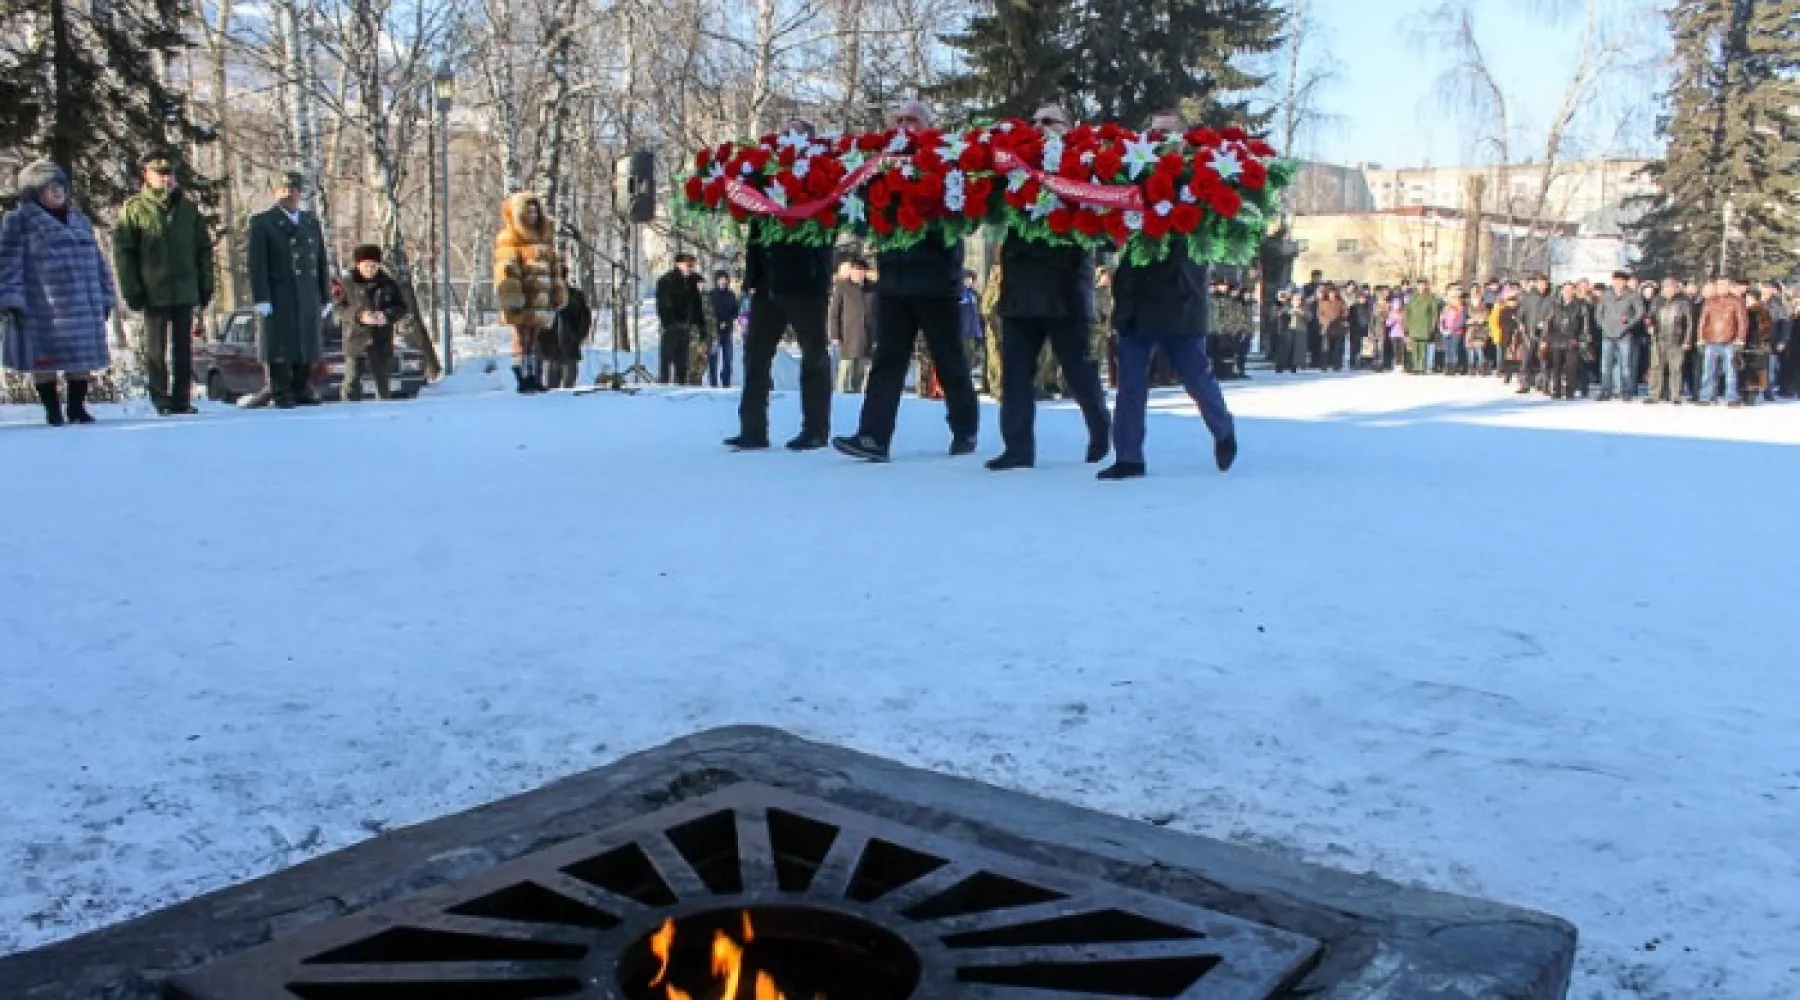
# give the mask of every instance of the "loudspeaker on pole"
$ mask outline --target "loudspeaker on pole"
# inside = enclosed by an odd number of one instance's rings
[[[633,223],[639,224],[652,222],[655,216],[656,204],[655,194],[654,155],[649,151],[640,150],[619,158],[615,163],[616,204],[621,215]]]

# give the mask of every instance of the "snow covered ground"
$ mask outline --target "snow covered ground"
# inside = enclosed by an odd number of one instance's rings
[[[1000,476],[947,456],[941,405],[908,400],[892,466],[861,466],[831,454],[727,454],[736,396],[703,391],[521,398],[480,388],[436,398],[285,413],[216,410],[184,422],[143,421],[104,407],[97,427],[42,429],[29,408],[0,414],[6,516],[0,526],[0,952],[29,948],[351,844],[378,832],[507,795],[702,727],[751,722],[1337,866],[1561,913],[1583,930],[1576,998],[1779,1000],[1800,992],[1800,685],[1795,668],[1800,406],[1732,410],[1517,400],[1493,382],[1371,376],[1258,380],[1230,391],[1244,449],[1238,470],[1221,479],[1191,408],[1176,398],[1151,423],[1149,480],[1099,485],[1079,462],[1080,419],[1064,406],[1040,414],[1042,468]],[[797,399],[777,400],[775,432],[795,429]],[[852,427],[858,399],[836,400],[838,430]],[[983,454],[999,444],[987,410]]]

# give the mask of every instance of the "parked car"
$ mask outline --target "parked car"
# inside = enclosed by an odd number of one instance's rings
[[[265,373],[256,349],[256,312],[249,310],[237,310],[216,321],[209,337],[196,337],[193,353],[194,382],[204,387],[209,399],[220,402],[235,402],[239,396],[255,393],[265,385]],[[322,400],[340,400],[344,368],[341,327],[333,320],[323,325],[324,359],[314,367],[311,382]],[[390,383],[397,398],[414,396],[425,385],[423,356],[403,342],[395,342],[395,367]],[[364,397],[374,397],[374,380],[365,365],[362,376]]]

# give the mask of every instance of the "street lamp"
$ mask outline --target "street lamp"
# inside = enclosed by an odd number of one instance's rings
[[[439,120],[440,229],[441,305],[442,314],[440,332],[442,367],[445,376],[453,372],[451,316],[450,226],[450,176],[448,167],[449,117],[456,94],[456,79],[446,59],[439,64],[434,76],[433,86]]]

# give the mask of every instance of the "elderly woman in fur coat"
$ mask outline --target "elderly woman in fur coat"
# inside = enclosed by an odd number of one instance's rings
[[[85,405],[91,372],[106,369],[110,363],[105,326],[116,304],[115,284],[89,221],[71,202],[68,176],[54,163],[43,159],[28,166],[18,175],[19,206],[0,223],[0,309],[7,317],[3,357],[8,368],[32,375],[49,424],[57,427],[66,423],[56,379],[60,371],[68,387],[67,422],[93,423]]]
[[[553,225],[536,194],[521,191],[508,196],[502,204],[502,225],[495,241],[494,259],[496,292],[501,311],[502,322],[513,327],[515,334],[513,350],[517,362],[513,368],[518,390],[526,393],[543,391],[536,342],[539,332],[551,328],[566,300],[566,289],[556,257]]]

